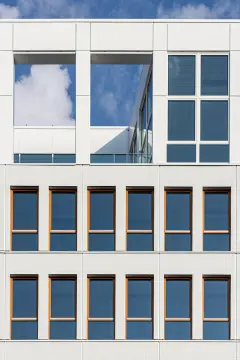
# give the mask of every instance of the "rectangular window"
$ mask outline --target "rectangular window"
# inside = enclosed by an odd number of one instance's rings
[[[127,192],[127,251],[153,251],[153,217],[154,219],[153,210],[153,190],[128,189]]]
[[[231,217],[231,201],[230,203],[231,194],[229,190],[217,189],[209,189],[204,191],[204,235],[203,233],[204,241],[204,251],[229,251],[230,249]]]
[[[38,251],[38,189],[11,189],[11,236],[12,234],[11,249],[13,251]]]
[[[188,95],[195,95],[195,55],[168,55],[168,94],[171,95],[187,96]]]
[[[51,216],[50,221],[50,251],[77,251],[77,194],[75,189],[50,189],[50,212]]]
[[[228,95],[228,55],[202,55],[201,58],[201,95],[212,96],[210,95],[221,96]]]
[[[90,189],[88,192],[88,251],[115,251],[115,191],[111,189],[110,190],[98,189]]]
[[[126,311],[127,315],[126,323],[127,327],[127,339],[134,340],[149,340],[153,339],[153,277],[135,277],[132,276],[127,278],[127,307]]]
[[[225,101],[215,100],[217,101],[211,100],[205,100],[201,102],[201,140],[208,141],[228,141],[228,101],[224,100]]]
[[[115,337],[115,279],[112,277],[89,277],[88,280],[88,337],[89,340],[113,340]]]
[[[38,339],[38,279],[33,277],[22,277],[11,277],[10,282],[11,280],[11,339],[16,340],[33,340]]]
[[[187,277],[183,277],[179,278],[170,277],[165,279],[165,340],[189,340],[192,338],[191,329],[191,322],[192,295],[191,278]]]
[[[52,277],[49,279],[50,283],[50,339],[67,340],[76,339],[76,294],[77,292],[76,277],[62,277],[58,276],[56,277]]]
[[[168,103],[168,140],[173,141],[175,140],[180,141],[190,140],[195,140],[195,101],[171,100]]]
[[[192,235],[192,194],[191,190],[185,190],[179,189],[173,190],[165,190],[165,251],[191,251],[192,243],[191,239]]]
[[[203,330],[203,340],[226,340],[230,339],[230,277],[207,277],[203,279],[204,287],[204,307]]]

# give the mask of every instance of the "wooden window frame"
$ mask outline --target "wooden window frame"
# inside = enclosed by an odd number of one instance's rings
[[[189,234],[190,236],[190,250],[188,251],[192,251],[192,228],[193,206],[192,197],[193,199],[192,193],[192,189],[190,188],[165,188],[164,195],[164,243],[164,247],[166,252],[166,235],[171,234]],[[190,226],[190,230],[167,230],[167,194],[170,193],[186,193],[190,194],[190,220],[189,218]]]
[[[203,251],[204,249],[204,240],[205,234],[228,234],[229,236],[229,251],[231,251],[231,189],[227,188],[228,189],[220,188],[204,188],[203,191]],[[227,193],[228,195],[228,221],[229,227],[228,225],[228,230],[205,230],[205,194],[208,193]]]
[[[89,251],[89,235],[92,234],[113,234],[114,236],[114,251],[116,251],[116,190],[113,188],[88,188],[88,212],[87,227],[88,231],[87,236],[87,251]],[[113,230],[91,230],[91,193],[112,193],[113,195]]]
[[[38,294],[38,276],[32,275],[11,275],[10,278],[10,339],[12,339],[12,322],[22,321],[25,322],[37,322],[38,324],[38,301],[39,303]],[[23,318],[17,317],[13,317],[13,300],[14,302],[13,295],[13,282],[20,280],[35,280],[36,282],[36,313],[37,317],[30,317],[32,318],[24,317]]]
[[[165,276],[164,279],[164,287],[165,297],[164,316],[164,330],[166,335],[166,323],[169,322],[190,322],[190,339],[192,339],[192,276],[185,275],[181,276],[177,276],[172,275],[168,276]],[[189,307],[190,305],[189,311],[190,317],[186,318],[168,318],[167,315],[167,282],[168,280],[179,281],[183,280],[188,280],[190,284],[189,299]]]

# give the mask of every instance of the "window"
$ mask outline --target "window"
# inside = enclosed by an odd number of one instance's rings
[[[179,95],[183,96],[191,95],[195,95],[195,55],[169,55],[168,60],[168,91],[169,95]]]
[[[226,340],[230,339],[230,278],[212,277],[207,277],[203,279],[204,283],[204,308],[203,331],[203,340]]]
[[[127,280],[127,321],[127,339],[134,340],[148,340],[153,339],[153,281],[152,277],[128,277]]]
[[[15,153],[14,156],[14,163],[76,163],[76,155],[74,154],[23,154]]]
[[[31,277],[22,277],[11,277],[11,339],[16,340],[31,340],[38,339],[38,282],[37,278]]]
[[[165,289],[166,293],[165,306],[165,340],[189,340],[192,338],[191,331],[191,319],[192,297],[191,282],[191,278],[185,277],[180,277],[173,278],[165,278]]]
[[[115,282],[114,278],[110,277],[93,277],[88,279],[88,302],[89,300],[88,309],[88,340],[113,340],[115,337]]]
[[[165,207],[166,205],[165,214],[165,251],[191,251],[192,221],[192,194],[191,190],[181,190],[183,189],[175,190],[171,189],[165,191]]]
[[[204,190],[204,235],[203,233],[204,241],[204,251],[230,251],[230,232],[231,226],[230,221],[231,217],[230,204],[230,190],[212,189],[214,190]]]
[[[147,81],[147,86],[145,91],[143,95],[143,101],[140,113],[140,126],[139,126],[141,141],[141,147],[140,151],[142,155],[143,154],[141,158],[139,158],[140,162],[146,162],[150,163],[152,159],[152,104],[152,74],[150,74],[149,78]]]
[[[50,339],[55,339],[59,340],[62,339],[67,340],[72,339],[76,339],[76,295],[77,291],[76,286],[76,277],[57,277],[50,277],[50,295],[51,293],[50,302]]]
[[[76,190],[72,189],[50,189],[50,212],[51,216],[50,221],[50,251],[77,251],[77,239],[76,235],[77,223],[77,219]]]
[[[12,205],[11,218],[11,231],[12,237],[11,246],[11,250],[16,251],[38,251],[38,189],[11,189],[11,201]]]
[[[153,190],[142,190],[128,189],[127,192],[127,250],[130,251],[153,251]]]
[[[88,191],[88,201],[89,208],[88,221],[88,251],[115,251],[115,191],[111,189],[110,190],[106,189],[92,189]]]
[[[195,140],[195,101],[185,101],[173,100],[168,102],[168,140]]]

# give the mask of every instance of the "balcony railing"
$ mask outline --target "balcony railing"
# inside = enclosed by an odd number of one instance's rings
[[[111,163],[122,164],[134,164],[151,163],[152,161],[152,157],[151,155],[141,154],[134,154],[131,153],[127,154],[91,154],[90,162],[92,163],[105,164]]]

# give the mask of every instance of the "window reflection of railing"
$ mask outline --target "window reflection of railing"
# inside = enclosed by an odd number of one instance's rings
[[[90,158],[91,163],[104,163],[102,164],[111,163],[115,163],[122,164],[127,163],[125,164],[132,163],[136,164],[147,163],[151,163],[152,161],[152,156],[144,154],[135,154],[130,153],[126,154],[91,154],[91,160]]]

